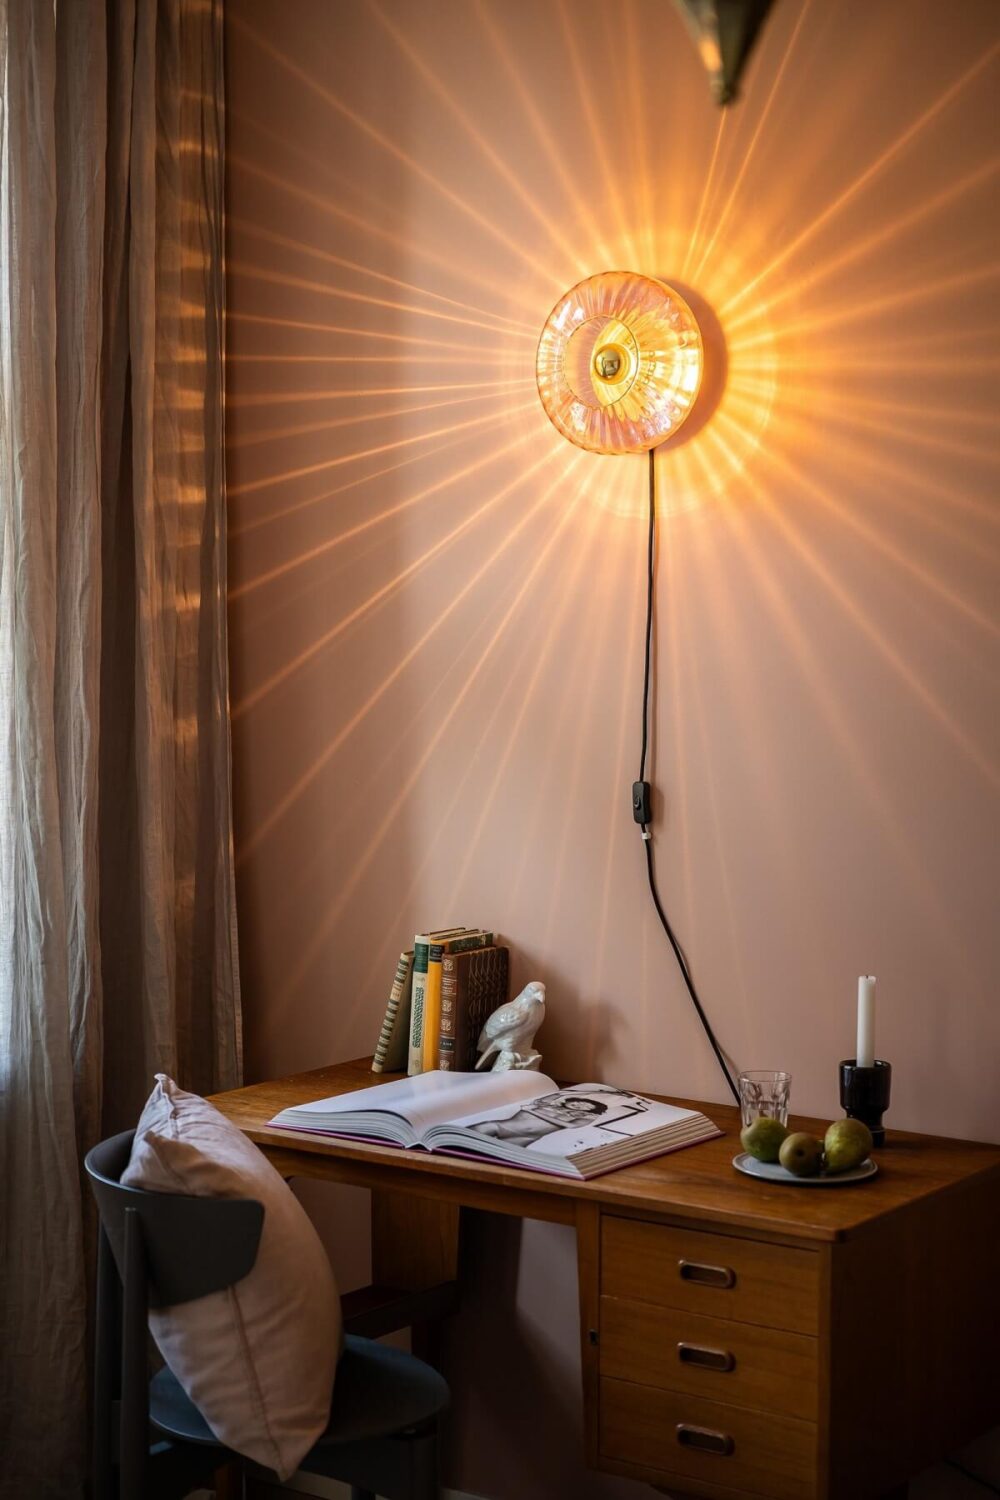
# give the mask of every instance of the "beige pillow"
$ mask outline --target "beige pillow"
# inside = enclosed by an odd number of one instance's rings
[[[122,1184],[162,1192],[196,1196],[257,1199],[265,1209],[259,1252],[251,1272],[227,1290],[149,1313],[149,1326],[166,1363],[221,1442],[286,1479],[325,1429],[341,1339],[340,1303],[329,1262],[314,1227],[285,1182],[253,1143],[206,1100],[181,1090],[170,1078],[160,1074],[140,1119]]]

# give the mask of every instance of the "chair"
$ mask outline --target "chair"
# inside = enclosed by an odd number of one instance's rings
[[[225,1289],[247,1274],[255,1262],[263,1223],[263,1206],[252,1200],[202,1198],[158,1193],[123,1186],[119,1179],[129,1160],[134,1131],[112,1137],[92,1149],[84,1161],[100,1214],[96,1323],[93,1479],[94,1500],[172,1500],[211,1482],[214,1471],[230,1462],[273,1481],[273,1475],[221,1445],[167,1367],[148,1380],[148,1306],[170,1306]],[[348,1334],[337,1372],[328,1427],[299,1469],[350,1484],[353,1500],[434,1500],[437,1496],[437,1419],[448,1403],[448,1386],[436,1371],[410,1354]]]

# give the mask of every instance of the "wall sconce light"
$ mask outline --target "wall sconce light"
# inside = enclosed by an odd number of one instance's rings
[[[703,343],[698,324],[684,299],[663,281],[631,272],[604,272],[578,283],[558,301],[543,326],[536,358],[536,380],[543,407],[555,427],[574,444],[590,451],[607,454],[641,453],[650,450],[677,431],[690,412],[699,391],[703,368]]]

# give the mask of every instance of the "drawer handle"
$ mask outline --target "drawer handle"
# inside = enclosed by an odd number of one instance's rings
[[[729,1456],[734,1452],[735,1444],[731,1436],[722,1432],[678,1422],[676,1429],[677,1442],[682,1446],[721,1456]]]
[[[681,1258],[678,1263],[680,1278],[702,1285],[720,1288],[732,1288],[736,1281],[736,1273],[731,1268],[687,1261]]]
[[[683,1364],[689,1364],[714,1371],[729,1372],[735,1368],[735,1356],[729,1351],[679,1342],[677,1346],[679,1360]]]

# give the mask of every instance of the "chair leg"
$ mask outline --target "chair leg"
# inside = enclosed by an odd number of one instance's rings
[[[117,1488],[112,1467],[118,1453],[112,1454],[113,1403],[120,1399],[120,1326],[121,1322],[120,1285],[106,1233],[102,1225],[99,1233],[96,1292],[92,1466],[92,1491],[95,1496],[111,1496]]]
[[[439,1481],[437,1427],[435,1423],[430,1429],[412,1436],[409,1443],[410,1481],[407,1500],[439,1500],[440,1492]]]
[[[146,1484],[150,1437],[149,1413],[147,1308],[148,1304],[146,1266],[140,1218],[136,1209],[126,1208],[124,1217],[125,1271],[123,1283],[120,1429],[119,1442],[119,1500],[143,1500],[147,1493]]]
[[[350,1486],[351,1500],[432,1500],[440,1500],[438,1477],[436,1425],[430,1422],[419,1428],[401,1430],[394,1434],[342,1444],[318,1445],[301,1460],[301,1473],[322,1476]]]

